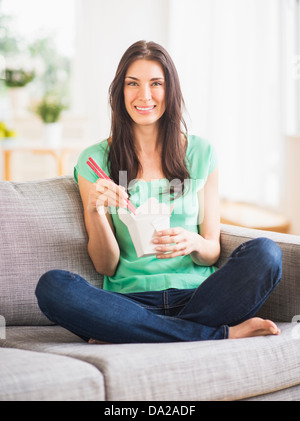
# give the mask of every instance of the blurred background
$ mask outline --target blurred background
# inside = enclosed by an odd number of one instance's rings
[[[108,89],[122,54],[134,42],[141,39],[152,40],[163,45],[170,53],[178,70],[186,105],[185,119],[190,133],[209,139],[217,151],[220,171],[221,222],[300,235],[300,84],[300,6],[298,0],[151,0],[50,0],[0,0],[0,180],[24,181],[72,174],[74,165],[81,150],[90,145],[108,137],[110,128],[110,111],[108,105]]]

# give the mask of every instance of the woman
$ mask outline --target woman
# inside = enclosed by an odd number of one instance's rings
[[[185,126],[182,116],[183,100],[177,73],[169,54],[157,43],[141,41],[132,45],[123,55],[110,88],[110,100],[112,119],[110,138],[83,151],[75,168],[75,178],[79,185],[88,236],[88,251],[97,271],[105,275],[103,289],[93,287],[78,275],[60,270],[53,270],[42,276],[37,286],[36,293],[40,307],[47,317],[91,343],[101,341],[115,343],[190,341],[235,338],[262,335],[279,334],[279,328],[271,321],[253,317],[278,283],[281,276],[281,249],[273,242],[265,238],[256,239],[243,244],[234,251],[225,265],[219,269],[214,266],[220,256],[220,229],[218,203],[218,169],[214,150],[206,140],[181,132]],[[126,208],[128,196],[136,208],[152,196],[172,204],[171,228],[157,233],[153,239],[157,253],[138,258],[127,228],[119,219],[117,208]],[[86,163],[91,155],[112,180],[99,179]],[[169,188],[173,180],[177,181],[173,190]]]

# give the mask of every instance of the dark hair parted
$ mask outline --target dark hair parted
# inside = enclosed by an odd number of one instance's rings
[[[186,132],[187,128],[182,113],[184,102],[180,86],[179,78],[174,64],[168,52],[161,46],[153,42],[139,41],[128,48],[121,59],[114,79],[110,86],[109,93],[109,97],[111,109],[111,141],[108,156],[108,167],[110,171],[110,176],[115,183],[120,184],[119,175],[119,171],[127,171],[127,181],[128,183],[136,178],[141,167],[135,148],[133,127],[132,120],[127,111],[125,106],[124,95],[124,86],[127,69],[135,61],[141,59],[149,60],[159,62],[163,69],[165,80],[165,99],[166,109],[159,121],[159,140],[162,146],[162,170],[165,176],[169,181],[179,179],[183,185],[185,179],[189,179],[189,174],[185,160],[186,145],[182,143],[182,125]]]

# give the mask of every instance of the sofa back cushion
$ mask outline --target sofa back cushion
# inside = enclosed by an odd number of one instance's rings
[[[84,222],[82,203],[77,185],[71,177],[61,177],[53,179],[27,182],[0,182],[0,315],[4,316],[6,325],[46,325],[51,323],[42,313],[39,309],[35,295],[35,287],[41,275],[51,269],[63,269],[78,273],[94,285],[101,287],[103,279],[95,270],[87,252],[87,235]]]

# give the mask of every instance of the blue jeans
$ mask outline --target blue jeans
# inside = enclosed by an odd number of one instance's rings
[[[174,289],[124,294],[106,291],[93,286],[77,274],[59,270],[51,270],[41,277],[36,288],[36,294],[41,311],[53,322],[71,331],[85,340],[90,338],[111,343],[146,343],[211,340],[228,338],[229,328],[253,317],[280,280],[282,253],[277,244],[266,238],[258,238],[242,244],[232,253],[227,262],[196,289]]]

